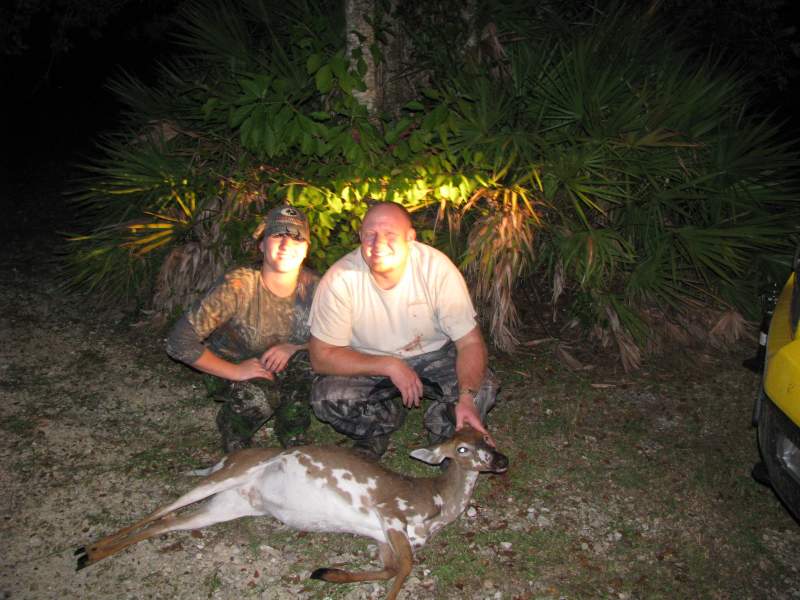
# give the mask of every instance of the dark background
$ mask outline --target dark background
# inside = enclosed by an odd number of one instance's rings
[[[170,32],[183,0],[99,0],[69,21],[70,12],[85,5],[74,0],[35,0],[14,2],[11,8],[0,9],[0,33],[4,106],[2,165],[0,169],[0,189],[4,218],[0,220],[5,234],[18,235],[24,230],[50,228],[53,223],[70,218],[63,194],[80,173],[78,166],[97,154],[96,146],[101,133],[115,129],[122,121],[122,107],[107,86],[109,79],[124,70],[148,82],[154,82],[159,61],[166,59],[176,46],[170,43]],[[676,27],[692,44],[729,45],[726,52],[753,71],[763,113],[773,112],[786,121],[786,137],[800,137],[800,122],[794,112],[800,86],[800,36],[796,27],[798,19],[791,0],[784,3],[774,0],[701,0],[703,19],[687,13],[687,6],[697,11],[698,3],[685,4],[680,0],[663,3],[667,15],[676,20],[689,18]],[[772,22],[760,27],[758,4],[772,11]],[[21,6],[33,6],[26,18],[20,25]],[[741,14],[743,5],[750,13]],[[773,35],[779,28],[781,37]]]
[[[3,152],[0,167],[0,232],[5,244],[32,245],[45,234],[75,232],[75,210],[69,194],[82,172],[80,167],[96,156],[99,136],[118,127],[122,120],[123,107],[107,86],[110,78],[124,70],[150,82],[154,81],[159,61],[165,58],[171,47],[168,30],[179,2],[148,0],[132,0],[115,5],[109,0],[97,2],[85,13],[70,18],[69,11],[77,5],[73,0],[40,0],[33,15],[21,14],[22,1],[0,11],[0,41],[2,45],[3,116],[2,125]]]

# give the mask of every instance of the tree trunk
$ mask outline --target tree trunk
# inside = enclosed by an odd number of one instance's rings
[[[371,49],[376,42],[374,29],[370,22],[375,22],[376,14],[376,0],[345,0],[345,14],[347,49],[347,56],[352,59],[354,49],[360,49],[367,68],[363,77],[366,88],[365,92],[354,90],[353,95],[360,103],[366,107],[370,115],[374,115],[379,112],[382,102],[382,87],[380,79],[379,67],[376,63]]]

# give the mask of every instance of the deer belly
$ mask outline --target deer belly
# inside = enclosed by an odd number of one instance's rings
[[[263,510],[289,526],[300,530],[350,533],[370,537],[379,541],[386,541],[379,515],[369,501],[370,483],[359,484],[351,480],[345,484],[332,475],[322,478],[303,467],[289,461],[279,470],[264,477],[257,487]]]

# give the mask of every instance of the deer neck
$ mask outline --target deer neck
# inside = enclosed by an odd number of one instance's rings
[[[435,485],[436,491],[441,497],[444,503],[442,509],[445,522],[449,523],[454,520],[466,509],[480,473],[473,471],[467,471],[455,462],[451,460],[446,469],[437,479]]]

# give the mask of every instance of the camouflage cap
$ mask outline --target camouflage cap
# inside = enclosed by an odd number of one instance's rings
[[[264,218],[263,222],[254,233],[254,237],[258,237],[263,234],[265,237],[277,234],[288,234],[297,239],[310,242],[310,232],[308,220],[303,212],[296,208],[286,205],[281,205],[270,210]]]

